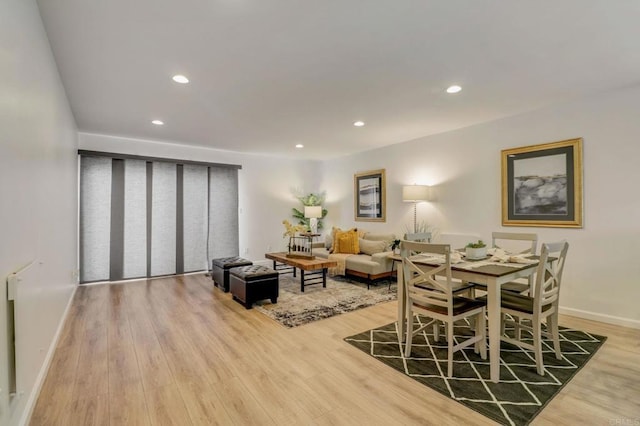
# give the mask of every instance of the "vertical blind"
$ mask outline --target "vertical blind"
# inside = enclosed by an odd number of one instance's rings
[[[238,166],[174,162],[163,159],[119,158],[81,154],[80,160],[80,282],[111,281],[194,272],[206,270],[212,258],[238,255]]]

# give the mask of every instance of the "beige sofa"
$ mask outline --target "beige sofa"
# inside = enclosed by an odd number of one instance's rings
[[[368,285],[377,280],[391,276],[392,272],[393,262],[388,258],[392,253],[389,246],[390,242],[396,238],[394,234],[378,234],[367,232],[359,240],[359,244],[361,253],[348,256],[345,261],[346,270],[344,275],[351,275],[366,279]],[[325,243],[313,243],[313,255],[319,258],[328,258],[330,253],[332,238],[330,235],[326,237]]]

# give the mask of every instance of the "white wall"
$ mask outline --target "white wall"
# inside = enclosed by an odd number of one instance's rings
[[[316,192],[319,184],[319,162],[247,154],[160,142],[85,133],[79,133],[80,148],[86,150],[110,152],[126,154],[241,165],[239,173],[239,203],[240,255],[254,261],[264,260],[264,253],[270,251],[285,250],[285,242],[282,236],[284,228],[281,222],[285,219],[292,220],[291,208],[302,206],[294,195]]]
[[[401,234],[412,219],[411,205],[401,203],[400,186],[413,183],[436,185],[437,202],[419,205],[419,216],[445,233],[479,234],[488,239],[491,231],[500,229],[500,149],[580,137],[584,137],[584,180],[585,220],[583,229],[534,228],[543,241],[567,238],[571,244],[561,302],[565,312],[595,319],[640,328],[640,312],[638,308],[640,265],[636,258],[640,248],[640,199],[638,195],[640,141],[640,87],[626,90],[360,154],[326,162],[305,161],[244,154],[99,135],[80,134],[80,147],[84,149],[193,160],[240,164],[240,254],[258,262],[266,251],[284,248],[282,219],[290,217],[291,207],[300,207],[294,195],[326,190],[329,215],[325,225],[356,226]],[[8,402],[6,300],[0,299],[0,425],[14,425],[23,422],[31,409],[66,308],[74,291],[77,250],[77,132],[34,0],[6,0],[0,3],[0,166],[0,295],[6,294],[5,276],[35,258],[38,262],[37,278],[21,294],[17,315],[30,320],[20,325],[18,379],[22,396]],[[387,221],[383,223],[353,222],[353,173],[385,167],[387,174]]]
[[[77,135],[75,125],[40,18],[37,6],[33,0],[8,0],[0,2],[0,143],[0,221],[2,242],[0,248],[0,356],[0,425],[14,425],[22,422],[34,400],[58,328],[75,286],[72,274],[76,269],[77,201]],[[18,389],[23,395],[8,402],[7,331],[4,325],[7,317],[6,275],[34,259],[38,260],[34,281],[24,283],[16,303],[16,314],[19,318],[17,342],[20,351],[18,361]]]
[[[636,164],[640,151],[640,122],[635,116],[640,107],[640,86],[456,131],[424,138],[321,163],[242,154],[163,143],[80,133],[81,149],[240,164],[240,206],[241,254],[255,261],[260,261],[265,250],[284,248],[280,221],[290,217],[290,209],[299,205],[292,194],[326,191],[328,214],[324,226],[356,226],[370,230],[403,234],[412,223],[412,205],[401,202],[401,186],[414,183],[433,185],[436,201],[418,205],[418,220],[426,221],[441,233],[476,234],[488,240],[493,230],[538,232],[541,241],[567,239],[571,244],[563,286],[561,304],[565,313],[627,326],[640,328],[640,312],[635,301],[640,297],[640,264],[635,257],[640,248],[640,207],[636,186],[640,179],[640,168]],[[582,229],[501,227],[501,149],[557,141],[576,137],[584,138],[584,225]],[[355,222],[353,216],[353,173],[380,168],[386,169],[387,191],[387,222]]]
[[[640,263],[637,258],[640,251],[640,201],[638,187],[640,180],[640,119],[640,86],[567,104],[367,152],[323,163],[321,188],[329,192],[328,223],[403,233],[406,225],[412,223],[412,205],[401,202],[401,186],[414,183],[434,185],[438,201],[418,205],[418,220],[425,220],[443,232],[452,233],[479,234],[488,240],[493,230],[537,232],[541,241],[567,239],[570,245],[561,298],[564,313],[640,328],[640,310],[637,302],[640,298]],[[501,226],[501,149],[563,140],[578,137],[584,138],[584,229],[518,228]],[[353,222],[353,174],[362,171],[385,167],[387,180],[387,223]]]

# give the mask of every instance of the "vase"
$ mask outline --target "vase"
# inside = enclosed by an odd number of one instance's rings
[[[487,247],[482,247],[476,248],[466,247],[465,250],[466,254],[466,258],[470,260],[474,260],[483,259],[487,257]]]

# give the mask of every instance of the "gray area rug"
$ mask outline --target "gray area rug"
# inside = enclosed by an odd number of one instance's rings
[[[556,360],[551,341],[545,340],[543,347],[543,355],[546,371],[545,376],[538,376],[532,353],[507,343],[501,343],[500,383],[494,383],[489,380],[489,363],[473,352],[473,347],[467,348],[454,354],[453,378],[447,378],[447,344],[442,334],[439,342],[434,342],[431,326],[423,334],[414,337],[411,357],[405,357],[398,342],[396,322],[346,338],[345,341],[394,369],[501,424],[508,425],[528,425],[545,406],[574,376],[588,361],[604,342],[606,337],[560,327],[562,360]],[[455,336],[461,337],[470,333],[467,324],[455,325]],[[415,317],[414,329],[425,320]],[[512,335],[511,329],[506,332]]]
[[[322,284],[317,284],[306,287],[303,294],[300,290],[300,279],[299,275],[295,278],[290,274],[281,274],[279,278],[279,295],[277,303],[273,305],[268,299],[255,303],[254,308],[289,328],[298,326],[344,313],[386,302],[396,300],[396,285],[394,281],[389,289],[389,282],[385,281],[372,285],[368,291],[366,284],[339,276],[333,277],[327,277],[327,287],[323,289]]]

